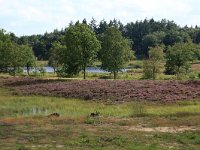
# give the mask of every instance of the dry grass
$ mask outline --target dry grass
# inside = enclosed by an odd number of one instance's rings
[[[192,64],[192,70],[196,71],[200,71],[200,63],[198,64]]]

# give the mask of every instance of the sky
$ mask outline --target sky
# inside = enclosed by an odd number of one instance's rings
[[[55,29],[59,30],[63,28],[67,27],[70,21],[76,22],[78,20],[82,20],[85,18],[89,21],[94,17],[98,22],[103,19],[107,21],[114,19],[114,18],[120,20],[124,25],[128,22],[134,22],[138,20],[144,20],[145,18],[149,19],[153,18],[158,21],[164,18],[168,20],[174,20],[178,25],[183,26],[187,25],[190,26],[200,25],[200,0],[0,0],[0,28],[4,29],[8,32],[14,32],[17,36],[37,34],[42,34],[46,32],[51,32]]]

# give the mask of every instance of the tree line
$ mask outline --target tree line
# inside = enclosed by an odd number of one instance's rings
[[[60,42],[63,46],[64,37],[68,28],[76,24],[81,23],[88,25],[93,32],[94,32],[99,40],[100,35],[105,32],[106,28],[111,27],[115,27],[121,31],[123,37],[131,40],[132,41],[131,45],[131,49],[135,52],[136,57],[139,59],[143,59],[148,57],[149,47],[154,47],[157,45],[165,45],[165,53],[169,46],[173,46],[176,43],[184,42],[183,43],[191,42],[196,44],[200,44],[200,29],[198,26],[192,27],[185,26],[181,27],[174,22],[164,19],[160,21],[156,21],[153,19],[145,19],[140,21],[132,22],[128,23],[124,25],[123,23],[118,20],[114,19],[109,21],[102,20],[98,23],[94,18],[89,22],[85,19],[82,21],[76,21],[75,23],[71,22],[65,29],[57,30],[57,29],[50,33],[46,33],[42,35],[36,35],[16,37],[14,33],[10,33],[11,39],[14,42],[18,44],[29,45],[31,46],[33,50],[36,57],[40,60],[48,60],[50,55],[49,54],[50,50],[53,46],[53,42]]]
[[[89,24],[85,19],[81,22],[77,21],[76,23],[71,22],[65,30],[60,31],[56,30],[51,34],[46,33],[43,35],[23,36],[19,38],[12,33],[7,33],[3,30],[0,31],[0,72],[7,71],[11,72],[15,75],[17,70],[23,67],[27,67],[27,71],[29,74],[30,67],[33,67],[36,59],[49,59],[49,65],[53,67],[55,72],[61,76],[71,76],[76,75],[81,71],[83,71],[84,79],[86,78],[86,67],[90,66],[96,60],[100,60],[102,64],[101,68],[114,74],[114,79],[116,79],[118,72],[127,67],[128,62],[135,57],[144,59],[144,77],[149,78],[156,79],[156,74],[160,72],[161,63],[165,57],[166,62],[165,67],[165,74],[175,74],[178,76],[180,73],[189,71],[189,61],[196,59],[200,59],[200,47],[198,41],[198,27],[192,28],[186,27],[182,28],[178,26],[173,22],[162,20],[163,21],[146,20],[134,23],[128,23],[125,27],[121,22],[114,19],[109,24],[104,20],[97,26],[94,18]],[[190,35],[188,31],[193,32]],[[41,51],[41,45],[43,45]],[[35,46],[37,47],[34,51]]]

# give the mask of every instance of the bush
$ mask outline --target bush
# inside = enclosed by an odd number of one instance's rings
[[[58,77],[67,77],[67,75],[64,70],[64,68],[58,68],[56,72]]]
[[[84,123],[87,124],[91,124],[96,125],[101,124],[100,118],[98,117],[93,117],[89,116],[85,119]]]
[[[152,79],[153,77],[152,68],[150,63],[148,62],[150,61],[144,61],[143,72],[144,72],[143,77],[145,79]]]
[[[17,74],[22,74],[23,73],[23,69],[21,67],[17,67],[15,71],[12,67],[12,69],[8,69],[9,74],[13,76]]]
[[[67,69],[63,66],[62,68],[58,68],[56,72],[58,77],[68,77],[66,78],[75,77],[79,75],[79,73],[78,72],[73,74],[74,73],[69,73],[69,70]]]
[[[158,60],[157,62],[155,61],[149,60],[145,60],[143,63],[143,74],[144,72],[143,78],[147,79],[151,79],[155,80],[157,78],[158,74],[162,73],[161,72],[162,65],[161,64]]]
[[[194,79],[198,76],[194,73],[190,73],[189,75],[189,79]]]
[[[179,72],[181,73],[176,74],[176,79],[179,80],[183,80],[187,78],[187,74],[183,72]]]
[[[86,124],[95,124],[95,119],[91,117],[87,117],[85,121],[83,122]]]

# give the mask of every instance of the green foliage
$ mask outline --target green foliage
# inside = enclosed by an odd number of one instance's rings
[[[29,148],[27,148],[22,144],[17,144],[16,149],[19,150],[27,150]]]
[[[60,45],[62,44],[58,42],[54,42],[52,48],[50,49],[49,58],[48,65],[52,67],[53,67],[54,71],[54,73],[56,72],[58,68],[61,64],[63,60],[63,52],[65,51],[66,47],[62,45]]]
[[[196,78],[196,74],[192,72],[193,73],[189,73],[189,79],[195,79]]]
[[[84,123],[87,124],[91,124],[96,125],[101,124],[100,118],[98,117],[92,117],[88,116],[85,120]]]
[[[158,45],[162,45],[163,44],[163,40],[164,38],[166,33],[161,31],[160,32],[158,31],[156,32],[154,32],[149,34],[145,36],[144,37],[142,43],[143,51],[143,55],[147,57],[148,55],[149,57],[148,53],[149,47],[154,47]]]
[[[144,61],[143,66],[144,78],[151,79],[151,77],[154,81],[156,78],[158,73],[160,73],[162,66],[162,60],[164,59],[164,55],[162,47],[157,46],[153,48],[151,46],[149,53],[149,59]]]
[[[10,56],[11,58],[10,53],[12,48],[10,47],[12,47],[12,43],[10,39],[8,34],[5,34],[7,33],[3,30],[0,30],[0,72],[7,72],[8,70],[9,65],[10,61]]]
[[[180,78],[181,75],[187,73],[190,67],[189,61],[190,61],[194,60],[193,55],[193,50],[192,52],[193,46],[193,45],[189,43],[184,43],[186,44],[180,43],[178,43],[171,47],[170,47],[166,54],[166,66],[165,64],[166,71],[164,71],[168,74],[176,74],[177,78]]]
[[[19,70],[20,67],[27,67],[28,75],[29,73],[29,68],[35,65],[35,58],[33,53],[32,48],[27,45],[19,45],[11,41],[8,35],[1,31],[0,34],[0,71],[3,72],[11,72],[11,74],[15,75],[17,70]]]
[[[139,21],[134,22],[130,22],[126,24],[122,24],[119,20],[114,19],[109,21],[102,20],[98,23],[93,17],[89,24],[85,18],[82,22],[86,25],[88,24],[90,29],[95,33],[98,38],[108,27],[114,27],[118,29],[123,33],[123,37],[131,39],[133,42],[131,45],[132,48],[136,53],[137,58],[148,58],[148,47],[153,47],[164,43],[165,47],[172,46],[176,43],[182,42],[184,43],[192,41],[193,43],[200,44],[200,31],[199,27],[186,27],[188,26],[182,27],[178,26],[174,21],[163,19],[159,21],[155,21],[154,19],[146,19]],[[32,48],[38,60],[48,60],[49,56],[50,56],[50,52],[53,47],[52,43],[58,42],[64,45],[64,38],[66,31],[75,24],[72,21],[66,29],[59,30],[55,30],[52,32],[39,35],[24,36],[18,37],[13,33],[6,34],[6,37],[10,39],[11,41],[20,45],[30,45]],[[0,31],[5,35],[5,30]],[[76,26],[80,21],[76,21]],[[2,38],[1,33],[0,38]]]
[[[23,56],[21,56],[23,60],[23,62],[20,67],[26,67],[28,75],[29,75],[30,69],[30,68],[35,66],[36,64],[36,60],[33,52],[31,47],[27,45],[21,45],[20,48],[20,52],[22,53],[21,55]]]
[[[0,30],[0,42],[4,42],[9,41],[11,40],[9,34],[7,34],[5,30],[1,29]]]
[[[144,60],[143,63],[143,78],[146,79],[152,79],[153,78],[152,67],[153,69],[152,65],[149,60]]]
[[[163,43],[167,46],[172,46],[176,44],[177,43],[186,43],[191,41],[191,37],[189,36],[187,32],[176,30],[178,29],[172,29],[170,30],[169,30],[163,40]]]
[[[105,32],[101,35],[102,47],[100,51],[100,59],[102,62],[102,69],[107,70],[105,71],[113,72],[114,74],[114,79],[116,78],[116,74],[122,69],[125,68],[130,59],[133,57],[133,54],[130,47],[130,42],[129,40],[124,38],[121,33],[118,29],[114,27],[109,27],[111,28],[107,28]]]
[[[183,136],[183,134],[181,135],[176,136],[176,139],[178,143],[185,144],[192,144],[199,145],[200,143],[200,135],[197,131],[197,133],[192,133],[191,132],[187,133],[187,134]]]
[[[192,44],[192,49],[191,50],[193,53],[193,58],[197,60],[200,60],[200,45],[198,44]]]
[[[72,26],[67,30],[65,39],[66,41],[66,47],[67,47],[64,51],[64,56],[63,63],[66,70],[65,70],[67,74],[74,75],[78,74],[82,69],[84,73],[84,79],[85,77],[85,70],[88,65],[94,62],[97,52],[100,48],[100,43],[97,39],[95,34],[86,24],[82,24],[78,23],[76,25]]]
[[[4,72],[8,71],[10,56],[11,47],[12,43],[9,41],[4,42],[0,41],[0,71],[3,72]]]

